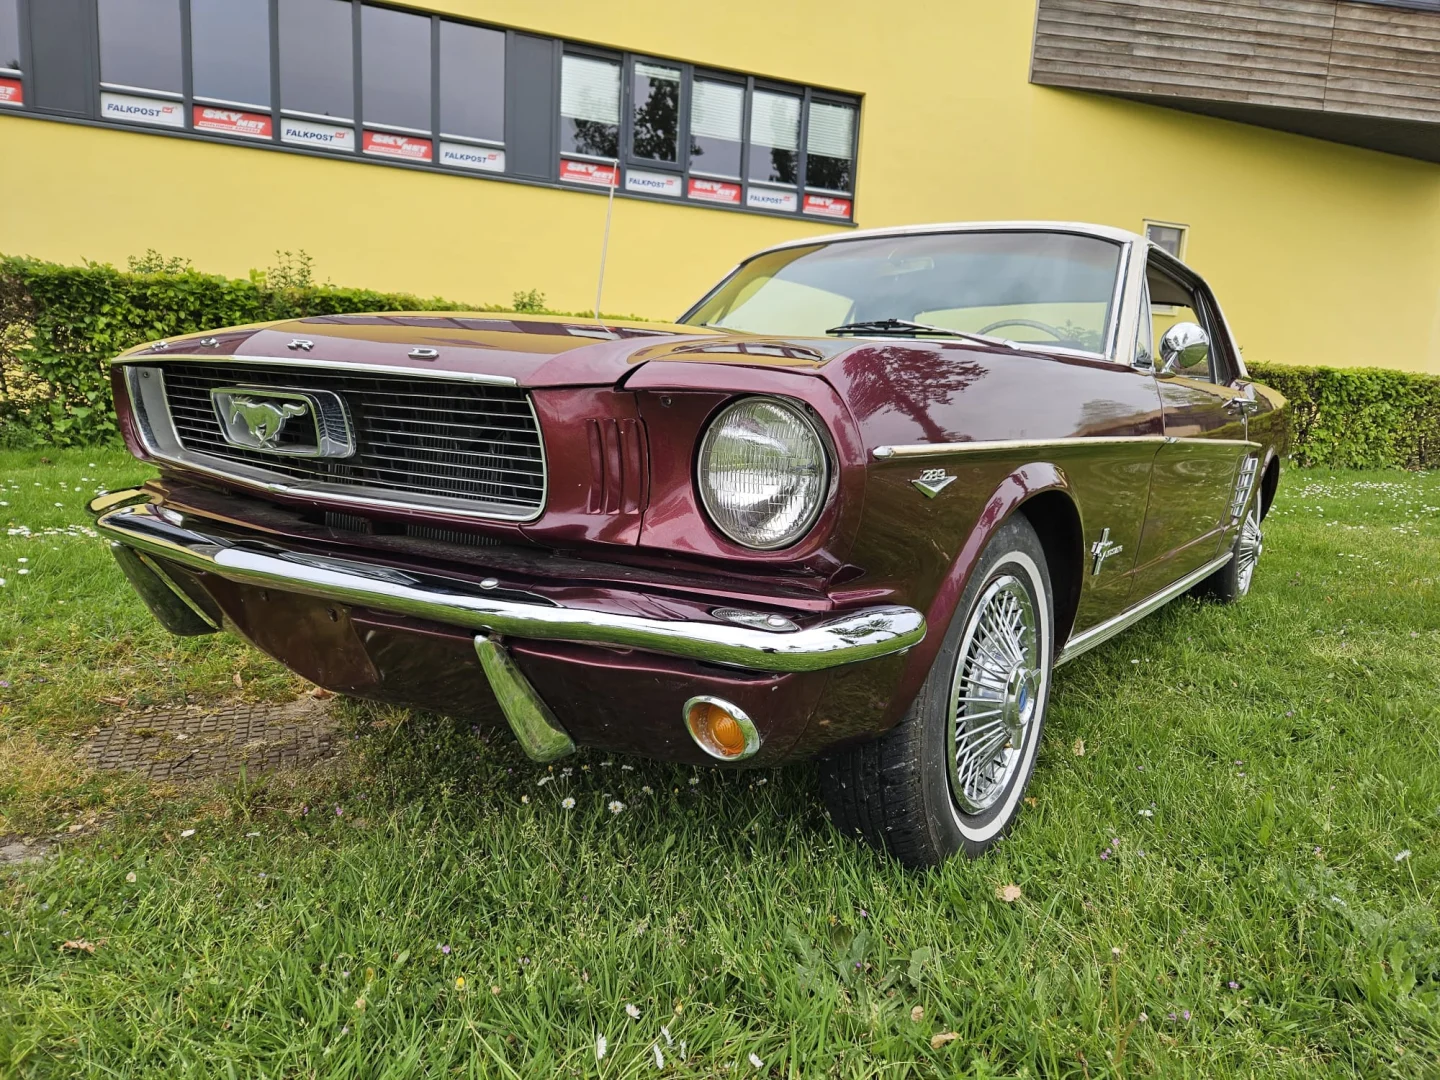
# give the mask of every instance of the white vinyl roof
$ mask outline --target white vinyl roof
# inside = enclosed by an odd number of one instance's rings
[[[1056,232],[1086,235],[1122,243],[1149,244],[1145,237],[1127,230],[1095,224],[1075,222],[1032,220],[1010,221],[957,222],[914,225],[851,231],[843,234],[829,234],[789,241],[763,249],[755,255],[820,243],[832,243],[874,238],[897,237],[965,232]]]

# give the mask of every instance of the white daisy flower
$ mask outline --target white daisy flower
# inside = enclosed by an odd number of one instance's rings
[[[619,800],[613,800],[608,803],[608,808],[611,813],[617,815],[623,812],[625,808],[625,804]]]
[[[604,1035],[597,1035],[595,1046],[595,1054],[597,1061],[602,1060],[606,1055],[608,1048],[608,1041]]]
[[[576,804],[576,800],[572,797],[566,797],[561,802],[562,809],[569,810],[573,809]]]
[[[1398,863],[1409,859],[1411,855],[1410,849],[1405,849],[1394,855],[1394,861]]]
[[[752,1052],[747,1056],[750,1063],[754,1068],[759,1069],[764,1068],[764,1062],[758,1055]]]
[[[640,1009],[632,1003],[627,1003],[625,1006],[625,1011],[630,1018],[639,1020],[641,1013]]]

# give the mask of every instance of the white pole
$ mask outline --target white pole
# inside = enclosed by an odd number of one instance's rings
[[[602,294],[612,217],[614,192],[618,184],[620,170],[618,159],[614,159],[612,163],[614,172],[607,197],[607,206],[605,224],[595,302],[595,317],[598,322],[602,322],[600,312]]]

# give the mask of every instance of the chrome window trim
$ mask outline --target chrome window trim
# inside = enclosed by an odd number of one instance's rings
[[[476,500],[430,496],[413,499],[355,494],[364,484],[338,485],[275,480],[278,474],[185,448],[176,433],[164,386],[164,373],[161,367],[130,363],[124,372],[138,438],[150,460],[221,479],[263,493],[309,499],[360,508],[419,510],[442,514],[448,518],[521,524],[538,520],[545,512],[548,501],[548,454],[532,397],[527,393],[525,400],[535,427],[541,454],[540,495],[535,510],[513,513],[476,509]],[[333,370],[335,365],[310,363],[309,369]],[[372,375],[376,373],[374,365],[351,365]],[[304,363],[284,362],[283,367],[305,367]],[[408,371],[413,375],[431,376],[429,372]],[[165,356],[164,360],[197,358]],[[155,377],[144,386],[148,372]],[[247,363],[249,358],[237,358],[236,363]]]
[[[228,363],[303,368],[312,370],[341,371],[374,375],[392,374],[439,380],[458,381],[499,386],[518,387],[517,379],[507,376],[352,362],[324,360],[308,357],[249,356],[179,353],[166,352],[162,355],[149,356],[131,353],[115,358],[111,364],[124,365],[135,365],[153,361],[178,361],[213,363]]]
[[[1106,343],[1104,351],[1081,350],[1030,342],[1016,342],[1023,350],[1114,362],[1119,346],[1122,317],[1130,306],[1130,281],[1136,261],[1131,254],[1139,235],[1119,230],[1073,223],[1017,222],[981,222],[860,230],[841,236],[820,235],[781,243],[752,254],[738,263],[675,321],[682,326],[742,269],[757,258],[778,251],[807,246],[821,247],[871,239],[904,238],[935,235],[989,233],[1049,233],[1084,236],[1113,244],[1119,248],[1108,321],[1105,329]],[[895,335],[846,334],[849,340],[896,340]],[[789,191],[798,189],[761,181],[745,181],[747,186]],[[947,340],[919,335],[915,340]],[[729,329],[717,324],[716,329]]]
[[[1030,439],[885,445],[873,448],[871,456],[881,461],[897,458],[912,459],[958,454],[979,454],[1056,448],[1065,449],[1084,449],[1114,446],[1152,444],[1157,446],[1173,444],[1215,446],[1241,446],[1251,449],[1261,449],[1255,441],[1157,435],[1077,437],[1053,439]]]

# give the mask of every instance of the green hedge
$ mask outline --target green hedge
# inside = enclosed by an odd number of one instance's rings
[[[0,445],[81,445],[112,440],[117,435],[106,369],[113,355],[145,341],[231,325],[313,315],[371,311],[430,310],[544,311],[542,295],[533,290],[515,295],[512,307],[458,304],[440,299],[315,284],[307,255],[281,252],[276,266],[242,280],[204,274],[150,252],[122,271],[108,265],[68,266],[0,255]],[[1440,378],[1383,369],[1342,369],[1252,364],[1253,377],[1283,393],[1290,401],[1291,453],[1297,464],[1345,467],[1440,468]]]
[[[1248,364],[1252,377],[1282,393],[1289,401],[1290,455],[1301,466],[1440,468],[1440,378],[1381,368],[1346,369],[1265,364]]]
[[[308,255],[280,252],[277,266],[241,281],[195,271],[182,260],[165,259],[152,252],[131,262],[128,272],[101,263],[70,266],[0,255],[0,445],[81,445],[113,440],[117,435],[107,371],[110,359],[125,349],[147,341],[226,326],[304,316],[374,311],[431,310],[543,310],[543,295],[533,290],[516,294],[513,308],[459,304],[439,299],[315,284]]]

